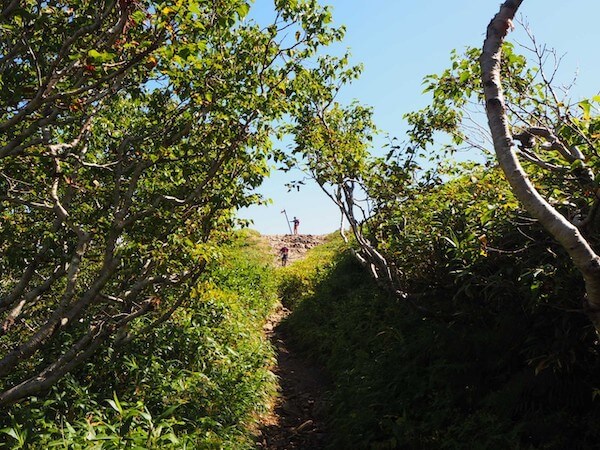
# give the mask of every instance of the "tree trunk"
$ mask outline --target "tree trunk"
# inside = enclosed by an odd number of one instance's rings
[[[523,0],[507,0],[488,26],[480,60],[488,120],[498,161],[515,195],[531,215],[537,219],[542,225],[563,247],[568,253],[584,278],[586,290],[585,309],[596,330],[600,335],[600,258],[594,251],[578,229],[563,216],[542,197],[529,179],[517,158],[511,133],[509,128],[500,76],[501,47],[504,39],[512,26],[512,19]]]

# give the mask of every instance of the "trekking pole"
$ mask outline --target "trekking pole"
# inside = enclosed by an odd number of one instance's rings
[[[288,218],[286,210],[285,209],[280,212],[283,213],[285,215],[286,221],[287,224],[291,235],[293,234],[290,223],[289,218]]]

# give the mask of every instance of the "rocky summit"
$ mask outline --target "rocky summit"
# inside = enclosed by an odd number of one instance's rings
[[[284,246],[289,249],[289,257],[288,262],[290,263],[303,258],[306,252],[310,249],[324,242],[327,235],[313,235],[305,234],[293,235],[287,234],[285,235],[266,235],[262,236],[272,249],[272,253],[277,264],[279,263],[279,250]]]

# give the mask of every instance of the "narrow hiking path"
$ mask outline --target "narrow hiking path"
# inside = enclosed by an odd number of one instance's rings
[[[327,438],[324,422],[325,401],[324,400],[328,379],[320,368],[299,355],[288,344],[286,335],[281,326],[281,322],[293,312],[281,304],[270,318],[265,327],[265,333],[276,350],[276,365],[271,369],[278,379],[279,391],[270,413],[263,419],[257,441],[257,448],[273,450],[294,449],[316,450],[324,448]],[[279,265],[278,252],[283,245],[290,249],[289,263],[302,259],[308,250],[324,242],[324,236],[302,235],[272,235],[262,237],[271,247],[275,263]]]

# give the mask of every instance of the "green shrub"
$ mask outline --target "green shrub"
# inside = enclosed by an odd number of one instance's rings
[[[346,250],[332,251],[315,267],[294,268],[293,282],[309,284],[294,301],[294,311],[285,324],[293,344],[323,364],[333,379],[331,398],[330,425],[333,431],[332,448],[415,449],[535,449],[594,448],[599,440],[600,407],[597,398],[600,367],[595,333],[579,304],[584,288],[565,254],[533,223],[522,218],[522,213],[503,206],[512,202],[494,173],[475,172],[421,194],[402,206],[402,212],[412,211],[402,232],[386,234],[387,241],[379,244],[391,260],[403,269],[403,278],[422,310],[384,293]],[[437,205],[436,211],[426,205]]]
[[[202,282],[167,323],[128,345],[126,352],[100,354],[89,364],[62,381],[45,397],[14,405],[0,420],[0,448],[68,448],[72,449],[171,448],[231,448],[240,449],[252,447],[252,427],[274,393],[274,377],[268,369],[273,360],[272,348],[264,338],[262,327],[276,300],[276,287],[265,249],[259,247],[256,233],[244,231],[231,238],[227,244],[219,248],[221,258],[210,265]]]
[[[285,267],[278,269],[278,296],[283,304],[285,306],[292,309],[305,298],[311,297],[314,293],[314,286],[325,277],[329,270],[334,264],[333,260],[339,252],[340,247],[344,247],[342,239],[337,233],[327,236],[325,243],[312,249],[307,253],[305,258]]]

